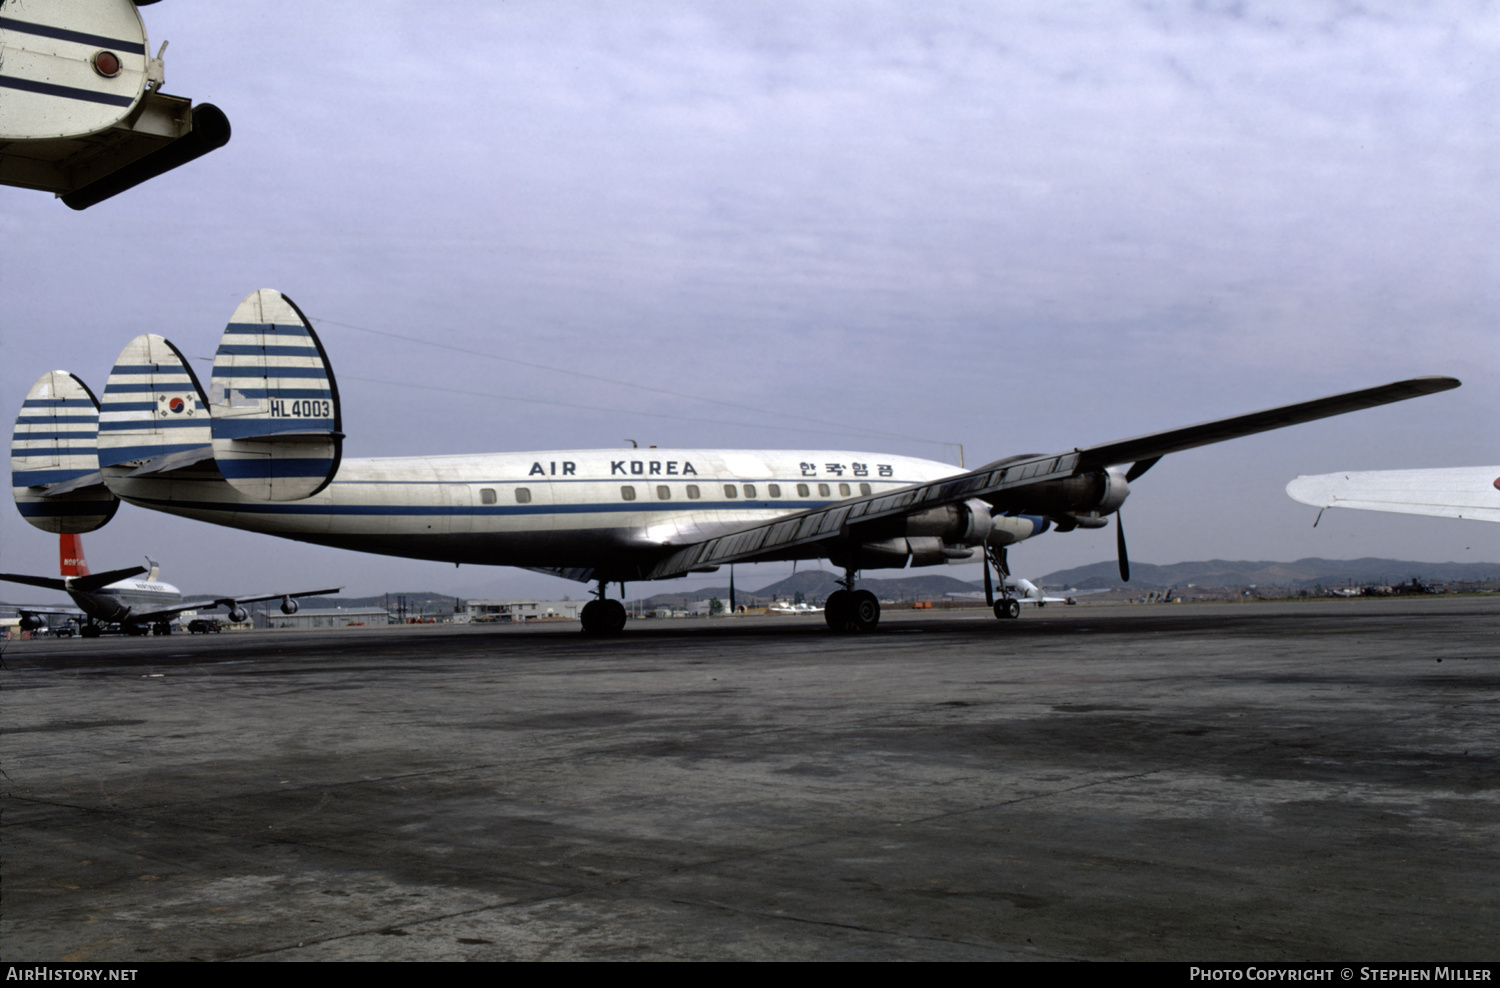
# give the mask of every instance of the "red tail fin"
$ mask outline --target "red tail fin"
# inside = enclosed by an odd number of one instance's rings
[[[76,534],[64,534],[59,536],[60,569],[62,577],[87,576],[90,572],[86,562],[80,536]]]

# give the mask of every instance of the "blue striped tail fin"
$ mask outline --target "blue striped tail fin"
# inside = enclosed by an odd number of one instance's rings
[[[264,289],[249,295],[234,312],[216,353],[209,396],[213,450],[219,470],[230,484],[245,494],[268,501],[296,500],[316,494],[332,480],[341,456],[340,411],[336,384],[320,340],[300,310],[280,292]]]
[[[128,467],[133,474],[163,472],[214,456],[208,403],[194,374],[177,348],[159,335],[142,335],[130,341],[121,353],[106,383],[100,407],[98,453],[100,467],[113,476],[118,472],[109,468]]]
[[[99,403],[80,378],[61,370],[49,372],[37,380],[28,392],[15,425],[11,447],[13,495],[21,515],[34,526],[55,534],[77,534],[96,530],[108,522],[118,508],[119,500],[103,485],[97,452]]]

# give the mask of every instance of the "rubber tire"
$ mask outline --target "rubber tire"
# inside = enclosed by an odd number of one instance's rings
[[[867,590],[859,590],[852,593],[846,621],[846,630],[856,633],[870,633],[878,627],[881,611],[879,601],[873,593]]]
[[[1016,599],[1006,598],[997,601],[994,606],[995,617],[999,619],[1016,619],[1020,617],[1021,605]]]
[[[847,613],[850,608],[850,595],[848,591],[840,589],[830,594],[826,600],[824,606],[825,621],[830,629],[836,632],[844,632],[847,619]]]

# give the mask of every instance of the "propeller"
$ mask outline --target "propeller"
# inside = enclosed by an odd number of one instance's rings
[[[1129,583],[1130,576],[1129,563],[1122,521],[1121,513],[1117,508],[1116,513],[1117,543],[1117,553],[1119,565],[1119,570],[1122,581]]]

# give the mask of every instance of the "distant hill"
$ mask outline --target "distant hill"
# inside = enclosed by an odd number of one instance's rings
[[[1142,589],[1195,586],[1212,588],[1249,586],[1305,588],[1320,584],[1326,586],[1385,584],[1400,583],[1416,577],[1426,582],[1476,582],[1500,580],[1500,563],[1428,563],[1368,557],[1354,560],[1307,558],[1292,562],[1215,560],[1158,565],[1132,561],[1130,584],[1120,581],[1117,562],[1113,560],[1049,573],[1040,581],[1052,588],[1097,589],[1123,587]]]

